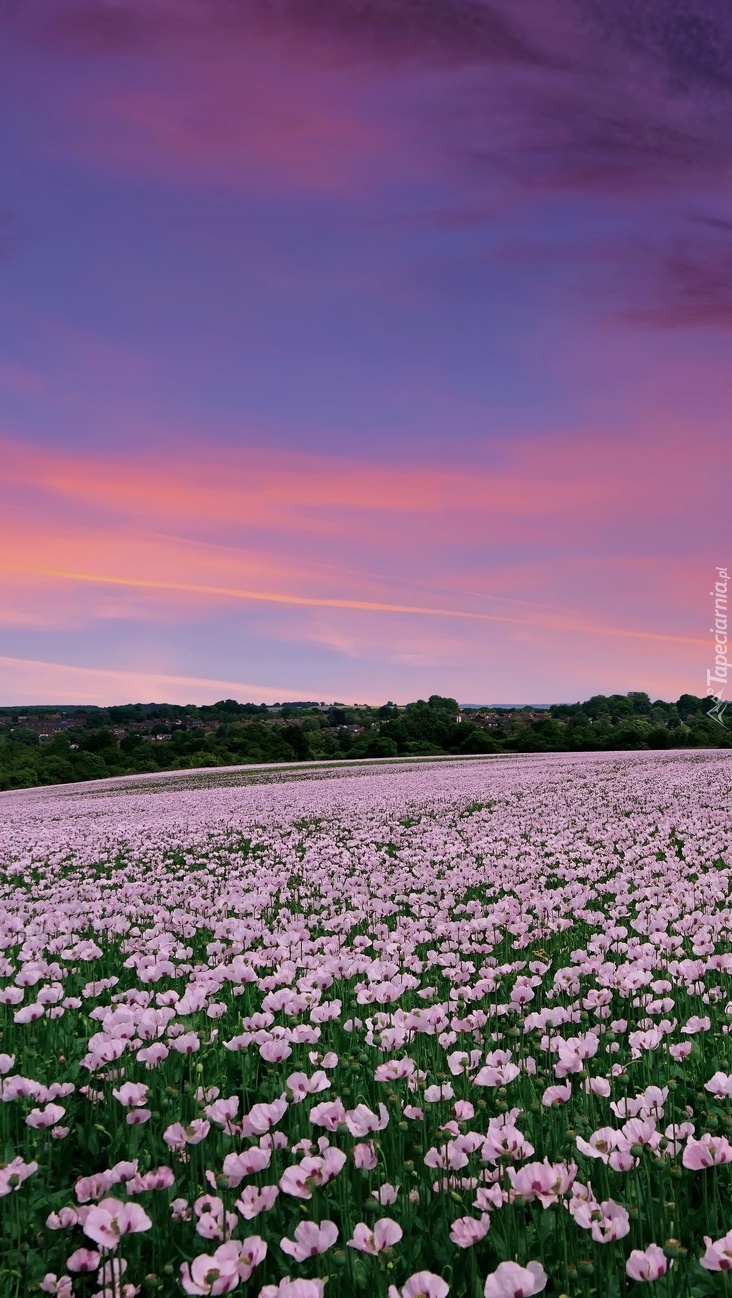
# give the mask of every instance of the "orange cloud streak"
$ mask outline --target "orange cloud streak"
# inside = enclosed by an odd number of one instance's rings
[[[48,570],[25,570],[28,575],[96,585],[129,587],[141,590],[162,590],[194,594],[212,597],[295,606],[350,609],[361,611],[460,619],[571,631],[587,634],[639,639],[708,647],[708,640],[616,627],[604,627],[548,618],[524,618],[465,610],[338,598],[302,596],[290,593],[281,593],[199,585],[191,583],[155,581],[137,577],[121,577],[47,569]]]

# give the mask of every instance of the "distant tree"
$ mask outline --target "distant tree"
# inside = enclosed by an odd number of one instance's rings
[[[552,718],[543,718],[540,720],[532,723],[532,728],[540,740],[543,746],[550,749],[564,748],[565,734],[565,727]]]
[[[292,749],[297,760],[307,760],[310,755],[310,750],[307,733],[298,725],[289,725],[281,732],[281,737],[285,744]]]
[[[377,713],[378,718],[383,721],[396,720],[399,715],[399,710],[394,703],[390,701],[378,708]]]
[[[684,692],[678,699],[676,706],[679,717],[683,720],[687,720],[691,716],[702,713],[708,710],[710,704],[704,699]]]
[[[43,784],[58,784],[72,782],[77,778],[72,763],[68,760],[56,757],[47,761],[42,768],[41,777]]]
[[[434,694],[429,697],[428,705],[431,709],[442,712],[447,712],[453,716],[457,715],[460,709],[457,701],[453,698],[441,696]]]
[[[596,719],[604,716],[609,718],[611,715],[611,701],[605,696],[600,694],[593,696],[582,705],[583,712],[591,718]]]
[[[648,715],[651,710],[651,703],[649,695],[645,692],[637,691],[630,691],[627,696],[632,704],[635,715]]]
[[[13,731],[12,737],[15,742],[31,747],[37,746],[39,742],[39,737],[37,731],[30,727],[19,725]]]
[[[34,770],[28,767],[18,767],[7,774],[4,781],[4,787],[8,789],[14,789],[29,788],[37,786],[39,781],[37,774]]]
[[[630,698],[626,695],[612,694],[609,699],[611,715],[614,719],[627,718],[633,714],[633,704]]]
[[[117,750],[118,746],[117,739],[108,728],[101,728],[93,731],[83,732],[80,741],[80,745],[86,753],[106,753]]]
[[[498,737],[472,726],[465,726],[464,728],[467,732],[463,739],[460,750],[464,753],[469,754],[493,753],[502,751],[502,745]]]
[[[366,747],[366,756],[376,758],[381,757],[383,758],[396,756],[398,751],[396,742],[383,734],[370,738]]]
[[[76,754],[73,763],[76,779],[94,779],[103,778],[109,775],[109,771],[103,758],[99,753],[81,751]]]

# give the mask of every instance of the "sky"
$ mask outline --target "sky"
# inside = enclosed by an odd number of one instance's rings
[[[727,0],[361,0],[7,0],[0,11],[0,704],[323,700],[404,702],[436,692],[467,702],[558,702],[638,689],[666,699],[707,692],[715,570],[732,562],[729,503],[732,306],[732,13]]]

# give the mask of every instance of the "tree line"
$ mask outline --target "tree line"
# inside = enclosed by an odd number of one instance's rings
[[[318,703],[310,701],[269,705],[223,700],[206,707],[138,704],[104,708],[77,707],[0,709],[0,789],[7,790],[133,774],[244,764],[387,757],[565,751],[732,747],[732,714],[729,727],[709,716],[709,700],[685,693],[674,703],[651,699],[645,692],[595,696],[583,702],[554,705],[540,712],[533,708],[461,708],[454,698],[433,695],[402,707],[389,702],[381,706]]]

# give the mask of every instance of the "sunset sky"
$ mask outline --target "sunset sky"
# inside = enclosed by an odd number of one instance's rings
[[[131,0],[7,0],[0,28],[0,703],[307,699],[405,702],[437,691],[470,702],[554,702],[638,689],[667,699],[706,692],[715,568],[730,563],[732,346],[732,7],[724,0]]]

